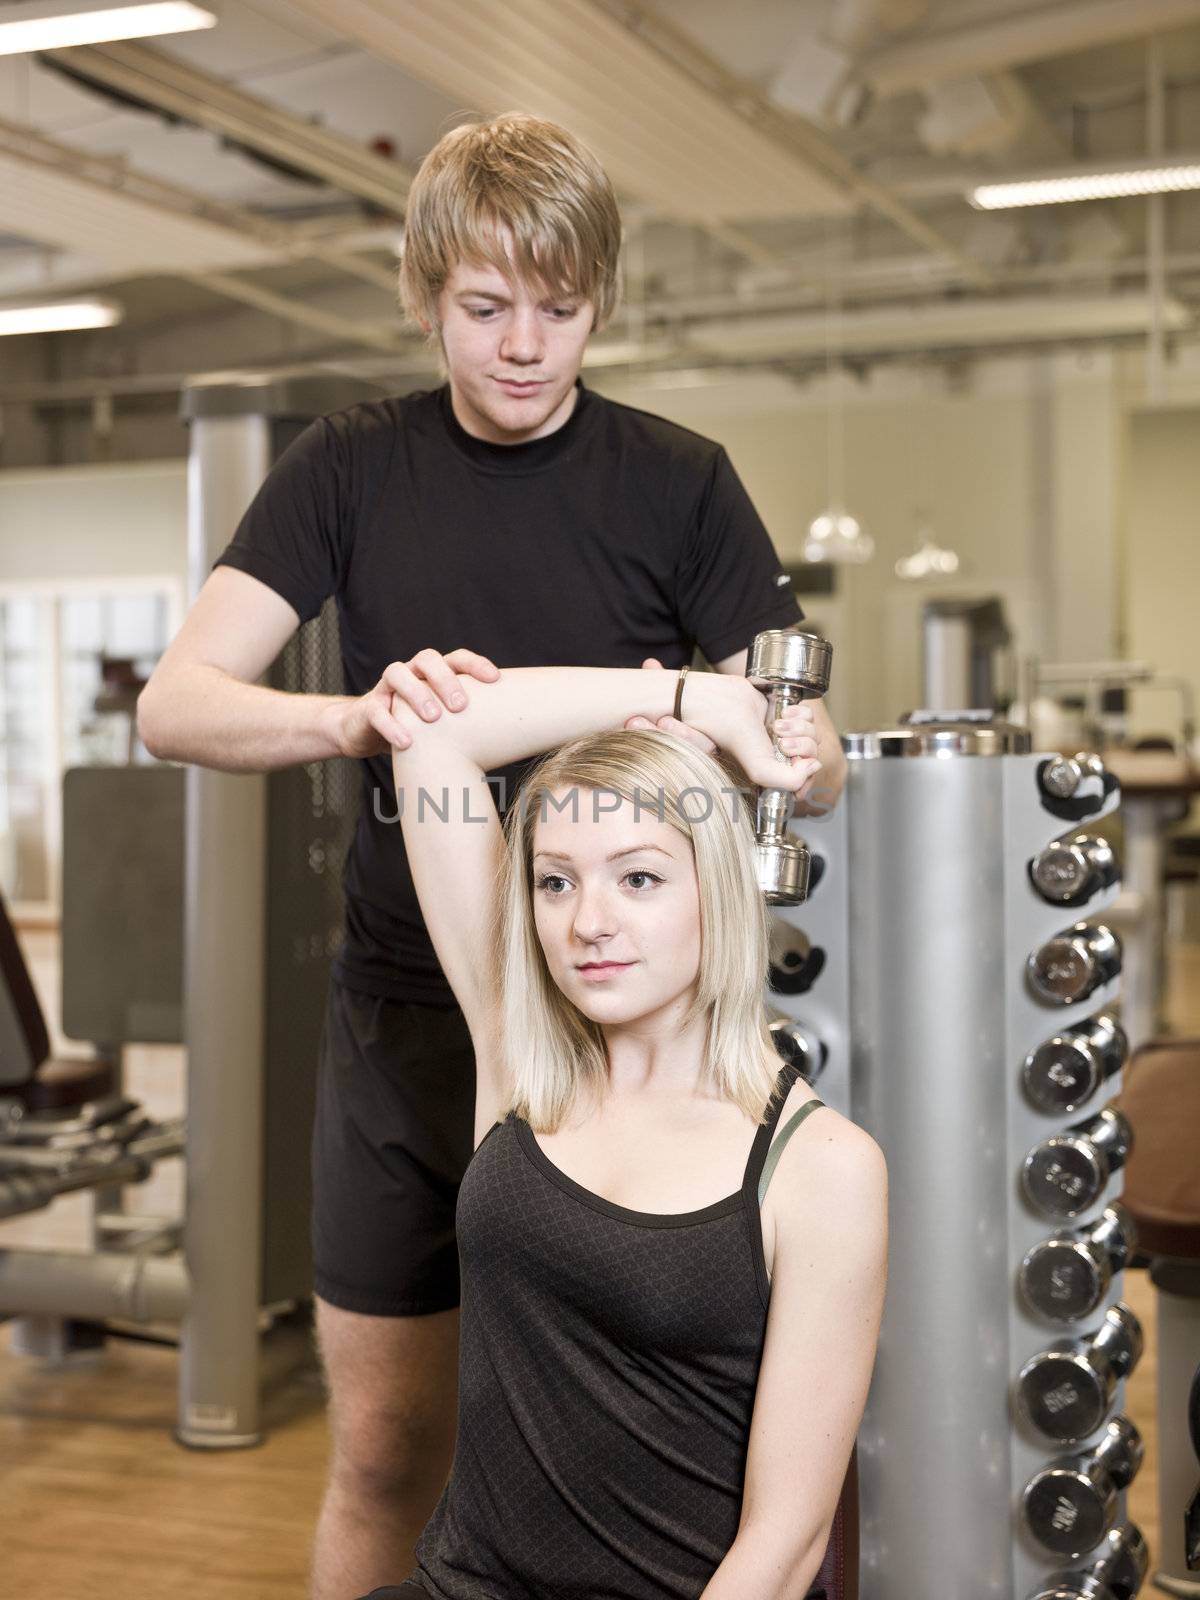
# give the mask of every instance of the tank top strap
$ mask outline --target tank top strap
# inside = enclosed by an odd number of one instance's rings
[[[824,1102],[814,1096],[797,1109],[789,1119],[782,1131],[770,1146],[758,1185],[758,1202],[761,1206],[774,1171],[791,1136],[812,1112],[823,1107]]]
[[[743,1192],[748,1196],[753,1195],[758,1186],[786,1099],[799,1074],[798,1063],[790,1062],[783,1065],[777,1078],[775,1090],[767,1107],[766,1120],[757,1130],[748,1158],[743,1181]]]

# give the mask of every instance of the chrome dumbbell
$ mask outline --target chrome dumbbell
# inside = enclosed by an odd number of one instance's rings
[[[755,637],[749,649],[746,672],[752,681],[769,689],[768,726],[799,701],[821,697],[828,689],[832,656],[832,644],[813,634],[768,629]],[[757,802],[756,845],[759,885],[768,903],[788,905],[801,902],[809,891],[810,859],[806,845],[787,833],[795,802],[791,792],[784,789],[762,789]]]
[[[1130,1523],[1109,1532],[1087,1568],[1060,1572],[1053,1575],[1028,1600],[1135,1600],[1148,1569],[1149,1556],[1145,1539],[1135,1524]]]
[[[800,1076],[810,1084],[815,1084],[824,1069],[828,1053],[827,1047],[810,1029],[798,1021],[784,1017],[775,1017],[768,1025],[775,1050],[782,1060],[798,1067]]]
[[[1112,1404],[1117,1384],[1131,1373],[1141,1356],[1144,1344],[1141,1326],[1133,1312],[1122,1303],[1110,1307],[1100,1328],[1092,1338],[1060,1341],[1029,1359],[1016,1379],[1016,1398],[1022,1414],[1039,1433],[1056,1443],[1071,1444],[1083,1441],[1103,1424]]]
[[[1121,1169],[1132,1147],[1133,1132],[1129,1122],[1120,1111],[1110,1105],[1089,1120],[1039,1142],[1028,1152],[1022,1166],[1022,1185],[1030,1203],[1049,1216],[1071,1218],[1081,1215],[1101,1198],[1113,1172]]]
[[[1048,1004],[1067,1006],[1079,1003],[1118,975],[1121,969],[1121,943],[1116,934],[1108,927],[1080,922],[1050,939],[1028,957],[1027,974],[1030,987],[1036,996]]]
[[[1049,809],[1057,811],[1060,806],[1070,807],[1076,815],[1085,815],[1100,810],[1107,796],[1115,786],[1115,781],[1108,772],[1099,756],[1093,753],[1080,752],[1073,757],[1058,755],[1044,762],[1038,770],[1039,786]]]
[[[1025,1094],[1033,1106],[1049,1114],[1071,1113],[1088,1102],[1106,1080],[1122,1069],[1128,1055],[1128,1040],[1116,1019],[1103,1013],[1064,1030],[1038,1047],[1025,1059],[1022,1076]]]
[[[1090,1552],[1113,1531],[1118,1512],[1120,1492],[1130,1484],[1141,1464],[1144,1448],[1139,1432],[1126,1417],[1112,1421],[1098,1445],[1090,1452],[1053,1461],[1030,1480],[1022,1494],[1021,1509],[1027,1527],[1035,1539],[1052,1552],[1075,1560]]]
[[[1084,833],[1079,833],[1071,837],[1054,841],[1031,860],[1028,869],[1031,882],[1041,898],[1053,904],[1068,906],[1081,905],[1098,893],[1116,883],[1120,875],[1115,855],[1108,840]]]
[[[1020,1289],[1029,1307],[1048,1320],[1067,1323],[1089,1315],[1101,1303],[1114,1275],[1124,1268],[1136,1247],[1136,1231],[1130,1214],[1118,1202],[1106,1208],[1097,1222],[1088,1229],[1066,1231],[1040,1242],[1026,1253],[1019,1272]]]

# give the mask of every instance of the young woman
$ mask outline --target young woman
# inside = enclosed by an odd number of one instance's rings
[[[763,1010],[769,919],[756,879],[750,784],[808,793],[814,774],[811,707],[795,707],[776,725],[781,759],[765,726],[767,699],[747,680],[707,673],[688,676],[677,723],[673,672],[533,667],[471,688],[469,708],[428,725],[397,699],[393,712],[411,743],[393,756],[405,844],[434,946],[469,1024],[477,1059],[475,1152],[460,1190],[457,1219],[463,1286],[458,1430],[451,1479],[417,1546],[417,1569],[400,1588],[374,1591],[375,1600],[803,1600],[820,1567],[868,1387],[883,1299],[886,1219],[884,1160],[871,1138],[819,1102],[773,1052]],[[548,749],[501,825],[485,772]]]

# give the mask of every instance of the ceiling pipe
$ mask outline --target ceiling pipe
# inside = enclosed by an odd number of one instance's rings
[[[933,83],[1017,66],[1186,25],[1200,19],[1200,0],[1058,0],[1054,3],[956,27],[939,29],[887,44],[869,52],[857,65],[856,75],[883,97],[924,88]]]
[[[121,43],[56,51],[55,58],[84,77],[309,174],[337,189],[398,215],[402,214],[414,174],[411,168],[398,161],[380,155],[349,138],[291,114],[214,76],[144,44]]]
[[[782,113],[754,86],[730,72],[685,34],[644,6],[621,0],[590,0],[594,6],[612,16],[720,102],[731,107],[743,119],[842,188],[852,199],[884,216],[917,243],[954,263],[961,279],[984,288],[994,282],[992,273],[947,235],[933,227],[881,183],[864,174],[827,135],[803,116]]]

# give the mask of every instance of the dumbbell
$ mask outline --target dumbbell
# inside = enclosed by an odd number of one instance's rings
[[[768,629],[755,637],[748,652],[746,675],[757,684],[769,688],[767,723],[770,728],[784,711],[803,700],[820,698],[828,690],[833,646],[815,634]],[[806,846],[787,832],[794,808],[794,796],[789,790],[763,788],[757,800],[756,847],[759,886],[769,904],[795,905],[807,896],[810,873],[810,856]],[[788,759],[775,747],[780,760]]]
[[[1080,816],[1099,810],[1116,784],[1100,757],[1083,751],[1076,755],[1055,755],[1038,767],[1037,780],[1048,810],[1061,814],[1060,809],[1074,811]]]
[[[800,1076],[810,1084],[815,1084],[824,1069],[828,1053],[826,1045],[804,1024],[786,1017],[777,1017],[769,1022],[769,1030],[775,1050],[782,1060],[798,1067]]]
[[[1043,1139],[1028,1152],[1022,1166],[1022,1185],[1030,1202],[1045,1214],[1070,1219],[1084,1213],[1101,1198],[1111,1175],[1122,1167],[1132,1147],[1133,1131],[1126,1117],[1111,1105],[1087,1121]]]
[[[1030,986],[1036,996],[1048,1004],[1067,1006],[1079,1003],[1118,975],[1121,969],[1121,942],[1115,933],[1105,926],[1080,922],[1051,938],[1028,958],[1027,973]]]
[[[1117,1202],[1105,1208],[1098,1221],[1087,1229],[1065,1231],[1038,1243],[1026,1253],[1019,1271],[1020,1289],[1029,1307],[1050,1321],[1071,1322],[1090,1314],[1102,1301],[1114,1274],[1122,1270],[1136,1249],[1136,1230],[1129,1212]]]
[[[1049,1577],[1028,1600],[1134,1600],[1140,1589],[1148,1567],[1149,1557],[1145,1539],[1135,1524],[1129,1523],[1108,1532],[1098,1553],[1086,1569],[1060,1572]]]
[[[1052,1552],[1075,1560],[1089,1552],[1113,1530],[1119,1506],[1119,1494],[1135,1478],[1145,1450],[1139,1432],[1129,1419],[1121,1416],[1109,1424],[1099,1444],[1090,1452],[1056,1459],[1033,1476],[1022,1493],[1021,1509],[1027,1527],[1035,1539]]]
[[[1078,906],[1118,881],[1120,875],[1115,855],[1108,840],[1085,833],[1079,833],[1071,837],[1054,841],[1030,860],[1028,871],[1032,883],[1041,898],[1053,904]]]
[[[1122,1068],[1128,1056],[1128,1039],[1115,1018],[1103,1013],[1063,1030],[1029,1054],[1023,1065],[1023,1083],[1026,1096],[1037,1109],[1050,1114],[1070,1113],[1087,1103],[1104,1082]]]
[[[1020,1411],[1040,1434],[1058,1444],[1076,1444],[1100,1428],[1109,1411],[1118,1383],[1132,1372],[1143,1351],[1142,1327],[1134,1314],[1123,1302],[1109,1308],[1100,1329],[1090,1338],[1059,1341],[1032,1357],[1017,1376],[1016,1395]]]

